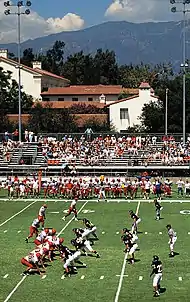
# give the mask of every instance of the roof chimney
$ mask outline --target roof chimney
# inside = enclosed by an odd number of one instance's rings
[[[0,49],[0,57],[7,58],[8,58],[8,50],[6,49]]]
[[[39,68],[37,69],[42,69],[42,63],[39,61],[36,61],[32,62],[33,66],[33,69]]]

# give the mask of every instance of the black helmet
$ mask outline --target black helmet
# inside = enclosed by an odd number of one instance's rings
[[[159,259],[160,258],[156,255],[153,256],[153,261],[158,261]]]

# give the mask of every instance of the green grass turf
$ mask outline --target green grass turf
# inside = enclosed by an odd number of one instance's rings
[[[83,302],[84,300],[100,302],[110,302],[114,301],[119,281],[118,275],[120,275],[124,259],[123,246],[120,240],[120,230],[124,227],[131,227],[131,221],[127,212],[131,209],[136,210],[137,202],[116,202],[104,203],[88,202],[83,209],[95,211],[87,214],[80,213],[79,217],[87,217],[97,225],[100,240],[94,246],[101,255],[100,259],[92,257],[83,257],[81,258],[89,267],[78,269],[78,274],[62,281],[63,269],[59,257],[47,267],[46,278],[43,280],[37,275],[27,277],[9,300],[16,302],[34,302],[39,295],[41,300],[52,301],[60,301]],[[152,280],[149,276],[151,271],[150,265],[154,254],[158,254],[162,260],[164,268],[162,286],[167,289],[158,299],[166,302],[189,301],[188,292],[190,274],[189,269],[190,262],[189,257],[189,236],[190,228],[189,223],[190,215],[181,215],[179,210],[190,210],[190,205],[186,203],[163,203],[163,220],[155,221],[155,211],[152,203],[141,202],[139,212],[142,221],[139,228],[140,232],[138,243],[140,251],[136,252],[136,257],[139,261],[133,266],[126,264],[125,275],[119,297],[119,302],[140,300],[145,302],[154,301],[152,289]],[[41,201],[37,201],[33,205],[0,227],[1,257],[0,288],[0,301],[4,301],[8,295],[22,278],[21,274],[25,268],[20,264],[20,259],[35,247],[31,240],[27,245],[24,240],[28,233],[28,227],[36,216],[41,205]],[[69,216],[65,222],[61,219],[63,215],[63,210],[67,209],[69,204],[62,201],[54,202],[49,199],[48,204],[46,227],[55,227],[58,232],[71,220]],[[0,201],[0,224],[32,202],[12,201],[8,202]],[[165,227],[170,222],[177,232],[178,239],[176,245],[176,250],[180,254],[172,258],[168,258],[168,238]],[[69,241],[73,238],[72,228],[81,226],[80,222],[72,221],[61,235],[65,238],[65,245],[71,246]],[[85,203],[79,202],[78,209]],[[52,214],[53,211],[59,211],[59,214]],[[143,277],[142,281],[139,280],[139,275]],[[179,281],[178,277],[182,277],[182,281]],[[9,273],[7,278],[2,277]],[[81,279],[82,274],[86,277]],[[104,279],[99,278],[104,275]]]

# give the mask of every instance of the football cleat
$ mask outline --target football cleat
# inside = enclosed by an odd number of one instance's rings
[[[26,237],[25,242],[28,243],[28,238],[27,239]]]

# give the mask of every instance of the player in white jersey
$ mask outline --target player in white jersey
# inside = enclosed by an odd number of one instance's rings
[[[39,209],[38,218],[38,219],[41,224],[42,228],[44,228],[45,218],[46,220],[46,214],[47,204],[43,204],[43,206]]]
[[[66,218],[67,217],[73,212],[75,216],[75,220],[79,220],[77,218],[77,212],[76,205],[78,198],[76,197],[75,196],[74,200],[71,201],[70,208],[69,206],[68,213],[61,219],[65,220]]]
[[[170,224],[169,223],[166,227],[168,231],[169,240],[168,245],[169,243],[170,252],[169,257],[174,257],[175,253],[174,252],[174,246],[177,239],[177,237],[176,232],[175,232]]]
[[[147,179],[144,183],[145,187],[145,198],[148,199],[149,199],[150,194],[150,190],[152,185],[150,181],[150,180]]]
[[[38,233],[38,229],[40,225],[40,223],[38,219],[34,219],[32,223],[32,224],[29,229],[29,233],[28,238],[27,236],[25,240],[28,244],[28,239],[32,237],[34,236],[32,235],[36,235],[37,237]]]

